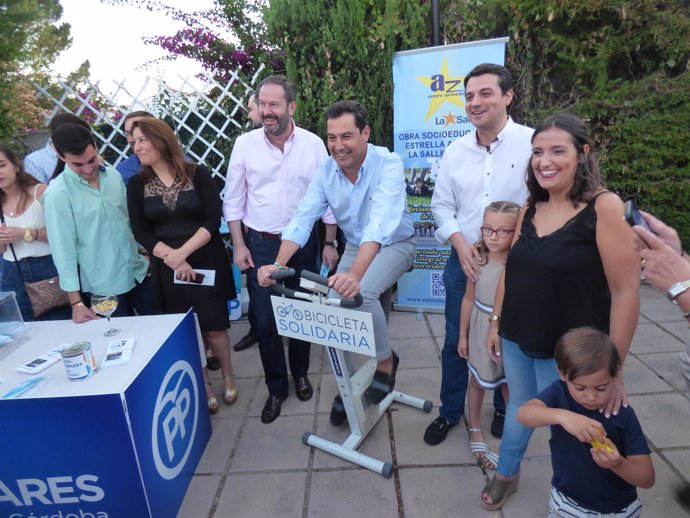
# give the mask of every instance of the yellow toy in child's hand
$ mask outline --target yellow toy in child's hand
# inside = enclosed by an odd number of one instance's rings
[[[612,453],[613,451],[609,445],[608,445],[606,437],[598,430],[597,431],[600,439],[595,438],[590,441],[590,443],[594,448],[606,451],[608,453]]]

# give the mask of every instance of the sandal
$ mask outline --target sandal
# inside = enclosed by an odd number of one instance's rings
[[[503,506],[510,495],[516,492],[518,485],[519,475],[515,476],[512,480],[505,480],[497,479],[495,475],[492,479],[485,487],[482,492],[481,499],[481,504],[484,509],[490,511],[494,511],[499,509]],[[490,503],[486,501],[490,499]]]
[[[231,388],[224,388],[223,395],[223,399],[226,405],[230,406],[234,404],[237,400],[238,394],[238,388],[235,382],[235,386]],[[234,374],[230,376],[223,375],[224,380],[227,379],[234,379]]]
[[[476,441],[478,442],[470,442],[470,449],[477,459],[480,460],[485,468],[491,470],[495,470],[498,464],[499,456],[494,452],[489,449],[488,445],[484,442]],[[467,430],[471,433],[482,433],[482,428],[470,428]]]
[[[211,382],[205,383],[207,390],[207,401],[208,409],[210,414],[216,414],[219,409],[218,401],[215,395],[213,395],[213,388]],[[210,389],[210,395],[209,395],[209,387]]]

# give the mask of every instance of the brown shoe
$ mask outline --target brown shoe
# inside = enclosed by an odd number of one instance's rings
[[[261,417],[262,423],[267,424],[271,423],[279,417],[281,410],[281,406],[283,402],[288,398],[287,394],[281,396],[275,396],[269,395],[269,396],[262,410]]]

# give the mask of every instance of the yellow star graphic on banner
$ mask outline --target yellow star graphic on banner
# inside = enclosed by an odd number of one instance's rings
[[[427,121],[441,106],[444,102],[448,102],[464,108],[463,98],[460,94],[464,77],[451,77],[448,69],[447,58],[443,58],[440,74],[429,77],[421,76],[414,77],[427,86],[430,90],[431,98],[425,121]]]
[[[446,119],[445,126],[446,127],[451,124],[455,124],[455,116],[450,110],[448,114],[442,117]]]

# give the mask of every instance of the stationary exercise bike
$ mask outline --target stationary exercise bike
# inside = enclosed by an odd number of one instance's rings
[[[376,353],[371,314],[352,310],[362,304],[362,298],[359,294],[353,299],[328,298],[328,278],[303,270],[299,285],[313,293],[298,292],[276,283],[272,288],[286,297],[271,296],[278,333],[283,336],[300,339],[325,346],[338,387],[341,403],[341,408],[333,411],[344,409],[351,432],[348,438],[341,444],[330,441],[310,432],[305,432],[302,437],[303,444],[314,447],[390,478],[393,472],[393,465],[360,453],[357,449],[391,404],[395,401],[430,413],[434,403],[394,390],[377,404],[372,404],[365,395],[376,369]],[[352,368],[351,353],[361,354],[370,358],[356,371]],[[295,269],[285,268],[275,271],[272,278],[277,280],[295,275]]]

